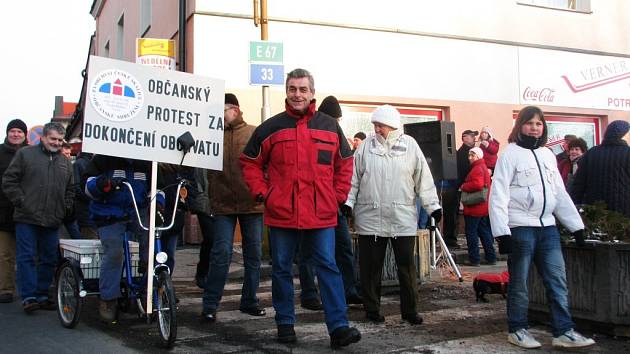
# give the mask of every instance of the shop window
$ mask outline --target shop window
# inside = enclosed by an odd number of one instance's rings
[[[358,132],[363,132],[368,135],[374,131],[373,125],[371,122],[371,114],[380,104],[361,103],[351,102],[342,102],[340,104],[342,111],[342,117],[340,124],[346,137],[351,137]],[[401,120],[402,124],[440,120],[443,120],[443,110],[439,108],[435,108],[392,104],[392,106],[396,107],[401,114]]]
[[[590,0],[520,0],[516,3],[524,5],[529,5],[542,7],[556,9],[568,10],[573,11],[591,13]]]

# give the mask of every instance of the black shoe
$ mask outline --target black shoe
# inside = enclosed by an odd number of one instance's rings
[[[14,300],[13,294],[9,293],[3,293],[5,294],[0,294],[0,303],[12,303]]]
[[[361,338],[361,334],[356,328],[344,326],[336,329],[330,334],[330,345],[332,349],[335,349],[346,346],[353,343],[359,342]]]
[[[382,315],[378,312],[366,312],[366,317],[369,321],[377,323],[383,323],[385,320],[384,316]]]
[[[413,314],[403,315],[402,314],[402,319],[407,321],[408,322],[413,325],[419,325],[423,323],[423,318],[417,313],[411,313]]]
[[[39,305],[37,301],[33,299],[28,299],[30,300],[27,300],[22,304],[24,312],[28,314],[29,314],[39,309]]]
[[[480,263],[473,263],[469,261],[468,261],[464,263],[465,266],[478,267],[480,267]]]
[[[208,312],[204,311],[203,313],[202,311],[202,316],[205,322],[212,323],[216,322],[216,312]]]
[[[488,265],[493,266],[497,264],[497,262],[495,261],[489,262],[491,261],[488,261],[484,264]]]
[[[266,314],[266,312],[264,308],[261,308],[257,306],[253,307],[247,308],[240,308],[239,310],[244,313],[248,314],[252,316],[265,316]]]
[[[48,311],[55,311],[57,308],[56,303],[48,299],[37,303],[38,304],[40,309]]]
[[[298,340],[297,339],[294,329],[294,326],[291,324],[287,324],[285,325],[278,325],[277,328],[277,341],[281,343],[294,343]]]
[[[346,303],[349,304],[363,305],[363,300],[361,296],[357,294],[353,294],[355,295],[348,296],[346,299]]]
[[[323,309],[322,303],[317,299],[306,299],[308,300],[303,300],[301,303],[301,307],[310,310],[315,311],[319,311]]]
[[[461,247],[458,243],[446,242],[446,246],[450,249],[460,249]]]

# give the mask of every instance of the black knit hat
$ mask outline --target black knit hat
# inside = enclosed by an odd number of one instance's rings
[[[318,109],[318,111],[325,113],[334,118],[338,118],[342,117],[342,112],[338,100],[333,96],[326,96],[321,103]]]
[[[230,104],[235,106],[240,107],[237,97],[234,94],[230,93],[226,93],[225,96],[225,104]]]
[[[620,139],[627,134],[630,129],[630,125],[627,121],[619,120],[615,120],[609,124],[607,128],[604,136],[604,140],[615,140]]]
[[[8,123],[6,130],[7,135],[9,131],[10,130],[16,128],[22,130],[26,136],[27,132],[27,126],[22,120],[18,119],[14,119]]]

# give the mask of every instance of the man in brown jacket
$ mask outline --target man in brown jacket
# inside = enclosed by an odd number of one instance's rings
[[[261,256],[262,221],[263,205],[252,198],[242,176],[239,160],[241,154],[254,131],[255,127],[244,122],[235,94],[227,93],[225,97],[224,117],[225,123],[224,134],[223,171],[208,171],[208,180],[210,211],[214,215],[213,230],[214,239],[210,255],[210,268],[204,290],[202,316],[209,322],[216,322],[216,312],[222,296],[228,273],[233,251],[233,241],[236,223],[239,222],[242,236],[243,254],[245,271],[240,306],[240,311],[255,316],[262,316],[266,314],[264,308],[260,308],[256,294],[259,283]]]

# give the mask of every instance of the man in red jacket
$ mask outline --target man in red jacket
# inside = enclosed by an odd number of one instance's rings
[[[464,206],[465,230],[468,250],[469,265],[474,266],[480,266],[479,243],[480,238],[484,249],[485,257],[488,264],[492,265],[496,264],[496,258],[488,213],[488,197],[491,183],[490,174],[483,158],[485,153],[478,147],[474,147],[469,150],[468,157],[471,164],[471,169],[460,188],[464,192],[472,193],[480,191],[487,187],[485,200],[479,203],[471,205],[464,203],[465,198],[462,196],[462,202]]]
[[[314,80],[311,74],[303,69],[296,69],[287,74],[285,111],[267,120],[257,127],[240,157],[244,180],[255,199],[265,203],[264,222],[269,227],[272,262],[272,298],[278,330],[278,341],[285,343],[296,342],[294,327],[295,320],[292,266],[296,248],[301,240],[312,253],[310,257],[318,277],[324,311],[332,348],[342,347],[359,341],[361,336],[358,330],[348,325],[342,278],[335,262],[335,234],[334,229],[337,224],[337,212],[340,205],[344,203],[350,190],[353,162],[352,153],[341,129],[334,118],[315,110]]]

